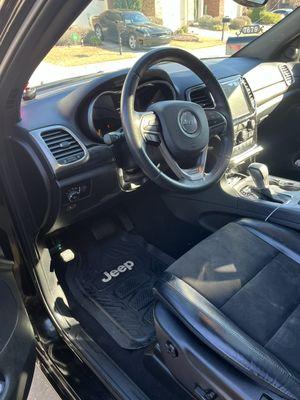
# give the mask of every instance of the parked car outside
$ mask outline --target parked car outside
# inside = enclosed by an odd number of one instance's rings
[[[229,37],[226,43],[226,55],[230,56],[240,50],[251,42],[259,36],[260,35],[250,35],[246,36],[236,35],[238,36]],[[294,11],[292,8],[282,8],[280,9],[276,9],[272,11],[270,11],[274,14],[280,15],[283,19],[284,18]]]
[[[236,36],[230,37],[227,39],[226,46],[226,55],[230,56],[231,55],[232,55],[247,45],[252,41],[258,37],[259,36],[255,36],[251,35],[253,36]]]
[[[272,13],[277,14],[282,16],[282,18],[286,17],[288,15],[292,12],[293,12],[293,9],[291,8],[280,8],[282,9],[277,9],[272,11]]]
[[[91,17],[91,24],[98,38],[102,40],[107,40],[115,42],[119,42],[119,30],[121,33],[122,43],[128,45],[132,50],[136,50],[141,47],[149,47],[169,44],[172,38],[173,33],[171,29],[151,22],[143,13],[137,11],[127,10],[108,10],[97,16]]]

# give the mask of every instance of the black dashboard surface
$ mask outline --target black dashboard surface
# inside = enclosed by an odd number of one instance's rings
[[[79,107],[96,93],[102,90],[114,90],[122,88],[122,84],[128,71],[127,69],[110,73],[95,75],[91,77],[73,80],[69,83],[58,82],[58,84],[46,85],[38,90],[38,96],[33,100],[22,105],[22,115],[21,126],[28,130],[33,130],[45,126],[55,124],[69,124],[73,125],[74,119]],[[283,80],[278,70],[279,63],[262,63],[258,60],[245,58],[221,58],[203,60],[219,80],[238,75],[246,77],[253,91],[258,92]],[[165,63],[153,68],[146,79],[157,78],[165,79],[172,83],[176,91],[179,98],[184,98],[186,90],[191,87],[196,86],[202,83],[198,77],[186,68],[177,64]],[[295,66],[294,71],[300,75],[300,72]]]
[[[121,91],[128,69],[115,72],[80,78],[67,82],[63,82],[42,87],[38,91],[36,99],[23,103],[21,109],[21,119],[19,125],[19,132],[16,136],[23,153],[28,153],[22,161],[27,163],[28,171],[34,171],[37,179],[43,180],[46,192],[53,191],[53,184],[59,197],[52,200],[51,206],[44,204],[44,209],[48,214],[48,218],[44,217],[43,221],[48,220],[46,230],[53,230],[70,223],[76,219],[120,193],[116,172],[117,168],[114,155],[111,148],[90,135],[87,116],[91,102],[100,94],[107,91]],[[257,106],[257,118],[258,122],[275,108],[289,89],[280,70],[281,63],[262,63],[258,60],[242,58],[217,59],[203,60],[220,82],[233,77],[245,78],[254,94]],[[49,127],[66,127],[80,143],[85,147],[87,155],[83,162],[71,164],[66,168],[55,169],[49,159],[49,152],[45,151],[45,146],[40,146],[40,142],[35,140],[35,133]],[[155,81],[166,82],[171,87],[177,99],[186,100],[189,89],[196,87],[203,84],[197,76],[185,67],[172,63],[164,63],[156,66],[149,70],[141,82],[142,84]],[[81,182],[87,193],[86,197],[80,197],[78,204],[71,203],[67,201],[69,195]],[[294,72],[294,78],[297,82],[298,76]],[[288,66],[292,70],[294,66]],[[39,168],[39,174],[35,171]]]

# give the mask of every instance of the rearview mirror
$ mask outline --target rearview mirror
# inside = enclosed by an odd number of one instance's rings
[[[233,0],[237,3],[243,6],[248,7],[261,7],[265,5],[268,1],[269,0]]]

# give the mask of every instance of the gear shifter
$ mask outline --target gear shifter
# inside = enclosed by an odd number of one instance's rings
[[[280,198],[280,196],[271,192],[269,181],[269,172],[268,168],[265,164],[259,163],[253,163],[249,165],[248,170],[255,184],[256,188],[256,190],[262,197],[277,203],[284,203],[284,200]]]
[[[253,163],[249,165],[248,170],[255,184],[257,189],[260,191],[266,191],[270,190],[269,187],[269,172],[268,168],[265,164],[259,163]]]

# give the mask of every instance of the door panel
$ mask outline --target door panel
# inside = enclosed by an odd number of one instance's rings
[[[0,400],[13,400],[26,399],[32,379],[35,362],[35,349],[34,336],[31,324],[27,314],[12,271],[13,263],[0,258]]]

